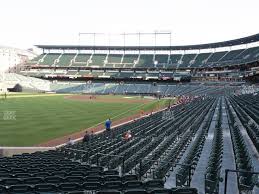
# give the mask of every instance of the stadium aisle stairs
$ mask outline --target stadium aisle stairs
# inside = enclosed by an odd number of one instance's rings
[[[234,155],[232,142],[230,132],[227,115],[226,110],[225,100],[223,100],[222,103],[222,118],[223,138],[223,143],[224,141],[223,152],[222,164],[221,173],[221,177],[224,178],[225,174],[225,169],[236,169],[235,159]],[[235,173],[231,173],[229,174],[228,185],[229,185],[227,193],[236,194],[238,194],[237,183],[237,178]],[[219,192],[222,193],[224,192],[224,181],[219,183]]]
[[[197,166],[192,178],[191,185],[193,187],[197,188],[199,192],[199,194],[203,194],[204,192],[205,185],[204,178],[199,178],[202,177],[203,177],[206,171],[206,169],[209,159],[210,151],[211,153],[212,144],[214,136],[214,131],[216,123],[217,115],[218,114],[219,100],[211,123],[210,126],[207,137],[205,142],[203,151],[202,152]]]

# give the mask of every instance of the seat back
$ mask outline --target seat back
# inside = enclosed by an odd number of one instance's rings
[[[83,183],[82,187],[84,190],[91,191],[97,191],[102,189],[102,184],[99,182],[86,182],[84,183]]]
[[[125,190],[124,194],[148,194],[148,192],[144,189],[129,189]]]
[[[14,194],[19,193],[27,193],[32,191],[32,187],[28,185],[12,185],[8,188],[8,192],[11,193],[16,193]]]
[[[60,185],[59,183],[58,189],[59,191],[64,192],[77,191],[81,191],[82,189],[81,185],[77,183],[61,183]]]
[[[63,183],[64,180],[62,180],[64,179],[58,176],[48,176],[50,177],[45,177],[44,180],[46,183],[50,183],[57,184]]]
[[[99,191],[95,194],[121,194],[121,192],[117,190],[102,190],[100,191]]]
[[[122,187],[122,182],[120,181],[108,181],[110,182],[105,182],[103,186],[103,189],[108,189],[106,190],[111,189],[122,190],[123,186]]]
[[[23,179],[23,182],[26,184],[32,185],[37,184],[44,183],[43,178],[37,177],[33,177],[31,178],[27,178]]]
[[[128,181],[123,184],[125,185],[123,185],[125,190],[130,189],[142,189],[144,187],[142,182],[140,181]]]
[[[51,192],[56,192],[57,190],[57,188],[55,184],[36,184],[33,189],[34,189],[34,191],[38,193]]]
[[[64,182],[68,182],[83,183],[84,182],[84,178],[81,176],[68,176],[64,178]]]

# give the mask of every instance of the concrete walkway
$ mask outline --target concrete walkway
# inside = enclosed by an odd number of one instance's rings
[[[227,114],[226,109],[226,103],[224,99],[222,101],[222,119],[223,139],[224,144],[223,149],[223,155],[221,171],[220,175],[224,180],[225,174],[225,169],[236,169],[235,158],[233,148],[230,131]],[[228,182],[227,193],[236,194],[240,193],[238,191],[237,177],[235,173],[230,173],[228,176]],[[224,193],[224,181],[219,183],[219,193]]]
[[[212,143],[214,136],[214,132],[216,121],[215,123],[218,113],[218,111],[219,103],[218,103],[215,111],[213,117],[212,121],[209,128],[208,135],[206,138],[206,140],[199,160],[195,170],[193,176],[192,175],[191,187],[194,187],[198,189],[199,194],[204,194],[205,186],[204,178],[205,174],[205,173],[209,159],[209,156],[211,151]]]

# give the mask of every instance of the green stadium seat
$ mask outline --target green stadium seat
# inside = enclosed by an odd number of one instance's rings
[[[92,54],[78,54],[76,57],[74,63],[73,61],[73,66],[86,66],[89,59],[90,59],[91,55]]]
[[[58,190],[62,192],[66,192],[77,191],[81,191],[82,189],[81,185],[77,183],[62,183],[58,185]]]
[[[138,55],[135,55],[125,54],[123,58],[123,62],[121,63],[126,64],[130,64],[132,65],[128,67],[132,67],[134,63],[134,60],[135,62],[138,58]]]
[[[174,68],[175,67],[176,67],[182,56],[181,54],[174,54],[170,55],[170,62]]]
[[[64,182],[68,182],[83,183],[84,181],[84,177],[82,176],[66,176],[68,177],[64,177]]]
[[[220,52],[216,52],[211,55],[208,59],[208,63],[215,63],[219,61],[223,56],[227,54],[227,51],[224,51]]]
[[[43,184],[38,184],[34,185],[33,190],[37,193],[45,194],[49,193],[48,194],[52,193],[56,193],[58,190],[56,185],[54,184],[49,184],[41,183]]]
[[[170,189],[160,188],[156,188],[158,189],[153,189],[148,193],[153,194],[172,194],[172,191]]]
[[[144,184],[140,181],[127,181],[126,183],[125,181],[123,185],[124,189],[124,190],[133,189],[140,189],[144,188]]]
[[[224,57],[219,60],[220,61],[229,61],[233,59],[235,57],[240,54],[244,51],[244,49],[241,49],[237,50],[229,51]]]
[[[107,176],[103,176],[103,181],[121,181],[121,177],[116,175],[105,175]]]
[[[138,180],[138,179],[137,175],[131,174],[133,175],[126,175],[122,176],[122,181],[125,182],[130,181],[134,181]]]
[[[107,181],[109,182],[105,182],[103,185],[103,189],[106,190],[121,190],[122,186],[122,182],[120,181]]]
[[[31,186],[27,185],[11,185],[8,189],[8,193],[13,194],[21,193],[26,194],[31,194],[34,192],[32,192],[33,190]]]
[[[68,192],[68,194],[85,194],[85,192],[83,191],[71,191],[73,192]]]
[[[31,60],[31,62],[36,62],[36,63],[41,59],[43,58],[45,54],[40,54],[42,55],[39,55]]]
[[[112,64],[121,63],[122,55],[114,54],[110,54],[108,57],[108,63]]]
[[[62,171],[56,171],[52,172],[52,176],[56,176],[65,177],[68,173],[66,171],[65,172],[63,168]]]
[[[172,190],[172,194],[198,194],[198,190],[195,188],[173,188]]]
[[[14,176],[12,177],[19,178],[27,178],[32,176],[32,174],[26,173],[17,173],[12,175]]]
[[[87,170],[81,170],[81,171],[78,169],[74,169],[74,171],[71,171],[65,174],[68,176],[85,176],[87,174]]]
[[[195,58],[197,54],[185,54],[184,56],[183,54],[182,60],[180,66],[181,67],[187,67],[191,66],[191,65]],[[179,61],[178,62],[179,64]]]
[[[190,67],[202,67],[204,65],[211,54],[212,53],[202,53],[198,54],[198,55],[195,59],[194,63],[190,65],[192,66]]]
[[[144,183],[145,185],[145,187],[147,190],[151,190],[160,188],[164,188],[164,181],[162,180],[150,180]]]
[[[3,194],[8,192],[6,187],[2,185],[0,185],[0,193],[4,193]]]
[[[56,64],[58,66],[69,66],[73,63],[71,63],[72,60],[75,56],[75,54],[62,54],[62,55],[59,59]]]
[[[43,60],[38,63],[41,65],[49,65],[50,66],[54,64],[57,59],[58,59],[61,54],[48,54],[42,59]]]
[[[144,189],[129,189],[125,190],[124,194],[148,194],[148,192]]]
[[[44,182],[43,178],[37,177],[33,177],[31,178],[24,178],[23,181],[24,184],[32,185],[39,184]]]
[[[148,55],[144,54],[142,55],[141,55],[139,60],[137,64],[136,63],[136,67],[145,67],[150,68],[155,67],[153,59],[154,57],[154,55]]]
[[[97,191],[97,193],[95,194],[121,194],[121,191],[115,190],[100,190],[102,191]]]
[[[51,177],[46,177],[44,178],[44,182],[54,184],[59,184],[64,182],[63,178],[62,178],[58,176],[49,176]]]
[[[13,185],[22,184],[23,183],[21,179],[17,178],[2,178],[4,179],[0,180],[1,185],[7,185],[5,186],[9,185]]]
[[[102,189],[102,185],[101,182],[85,182],[82,184],[82,188],[85,190],[90,191],[97,191]]]
[[[102,177],[100,176],[86,176],[85,179],[85,181],[90,182],[102,182]]]
[[[46,177],[51,176],[51,174],[47,172],[37,172],[39,173],[35,173],[34,176],[35,177]]]
[[[94,54],[91,59],[91,63],[90,61],[89,66],[104,66],[104,62],[106,58],[107,55],[105,54]]]

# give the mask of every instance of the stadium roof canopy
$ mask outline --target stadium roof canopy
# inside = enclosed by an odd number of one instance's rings
[[[224,47],[236,46],[244,44],[247,44],[255,42],[259,42],[259,33],[254,35],[242,38],[226,41],[220,42],[203,44],[195,45],[174,46],[93,46],[73,45],[34,45],[37,47],[43,49],[51,49],[72,50],[193,50],[206,49],[210,49]]]

